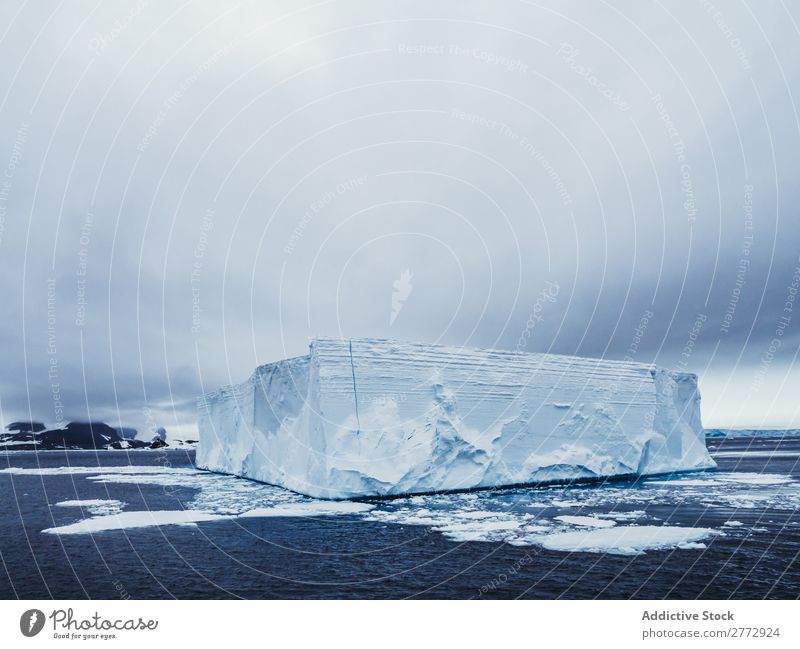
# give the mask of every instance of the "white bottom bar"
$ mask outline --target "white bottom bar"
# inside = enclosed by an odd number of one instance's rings
[[[4,646],[89,646],[95,643],[117,647],[266,647],[366,647],[373,648],[444,647],[644,647],[651,646],[744,647],[800,647],[797,631],[800,603],[787,601],[693,601],[689,602],[635,601],[527,601],[471,602],[441,601],[140,601],[130,600],[84,602],[0,601],[0,634]],[[29,612],[32,608],[43,614],[46,622],[34,639],[25,637],[20,628],[29,626]],[[128,625],[146,626],[152,619],[156,628],[139,630],[101,629],[108,625],[124,626],[129,619]]]

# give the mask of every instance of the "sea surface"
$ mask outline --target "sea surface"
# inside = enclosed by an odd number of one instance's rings
[[[581,598],[800,598],[800,438],[708,440],[720,470],[599,485],[556,486],[417,497],[378,502],[332,503],[306,498],[276,487],[193,469],[194,452],[185,450],[12,452],[0,454],[0,598]]]

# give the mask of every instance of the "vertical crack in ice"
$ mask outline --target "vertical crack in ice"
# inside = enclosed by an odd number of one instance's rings
[[[349,352],[353,385],[355,405],[355,413],[357,421],[357,429],[356,434],[359,439],[360,431],[360,422],[358,400],[356,385],[355,371],[352,350],[352,338],[349,341]]]

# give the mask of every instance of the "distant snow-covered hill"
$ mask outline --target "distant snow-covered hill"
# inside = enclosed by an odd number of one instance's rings
[[[102,422],[92,422],[71,422],[60,428],[46,428],[41,422],[15,422],[6,427],[6,432],[0,431],[0,451],[45,450],[94,450],[109,449],[118,450],[141,449],[154,449],[168,447],[193,447],[197,441],[174,439],[166,442],[166,432],[163,428],[158,430],[151,441],[136,439],[136,428],[113,428]]]
[[[768,437],[772,438],[779,437],[793,437],[800,436],[800,429],[705,429],[706,438],[735,438],[758,437]]]

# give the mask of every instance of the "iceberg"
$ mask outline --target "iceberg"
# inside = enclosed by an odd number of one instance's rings
[[[308,355],[259,366],[247,381],[206,394],[198,400],[199,441],[196,458],[197,467],[276,485],[316,498],[340,500],[641,476],[715,468],[706,447],[700,415],[700,397],[695,374],[671,371],[648,364],[545,354],[476,349],[376,339],[317,338],[311,342]]]

